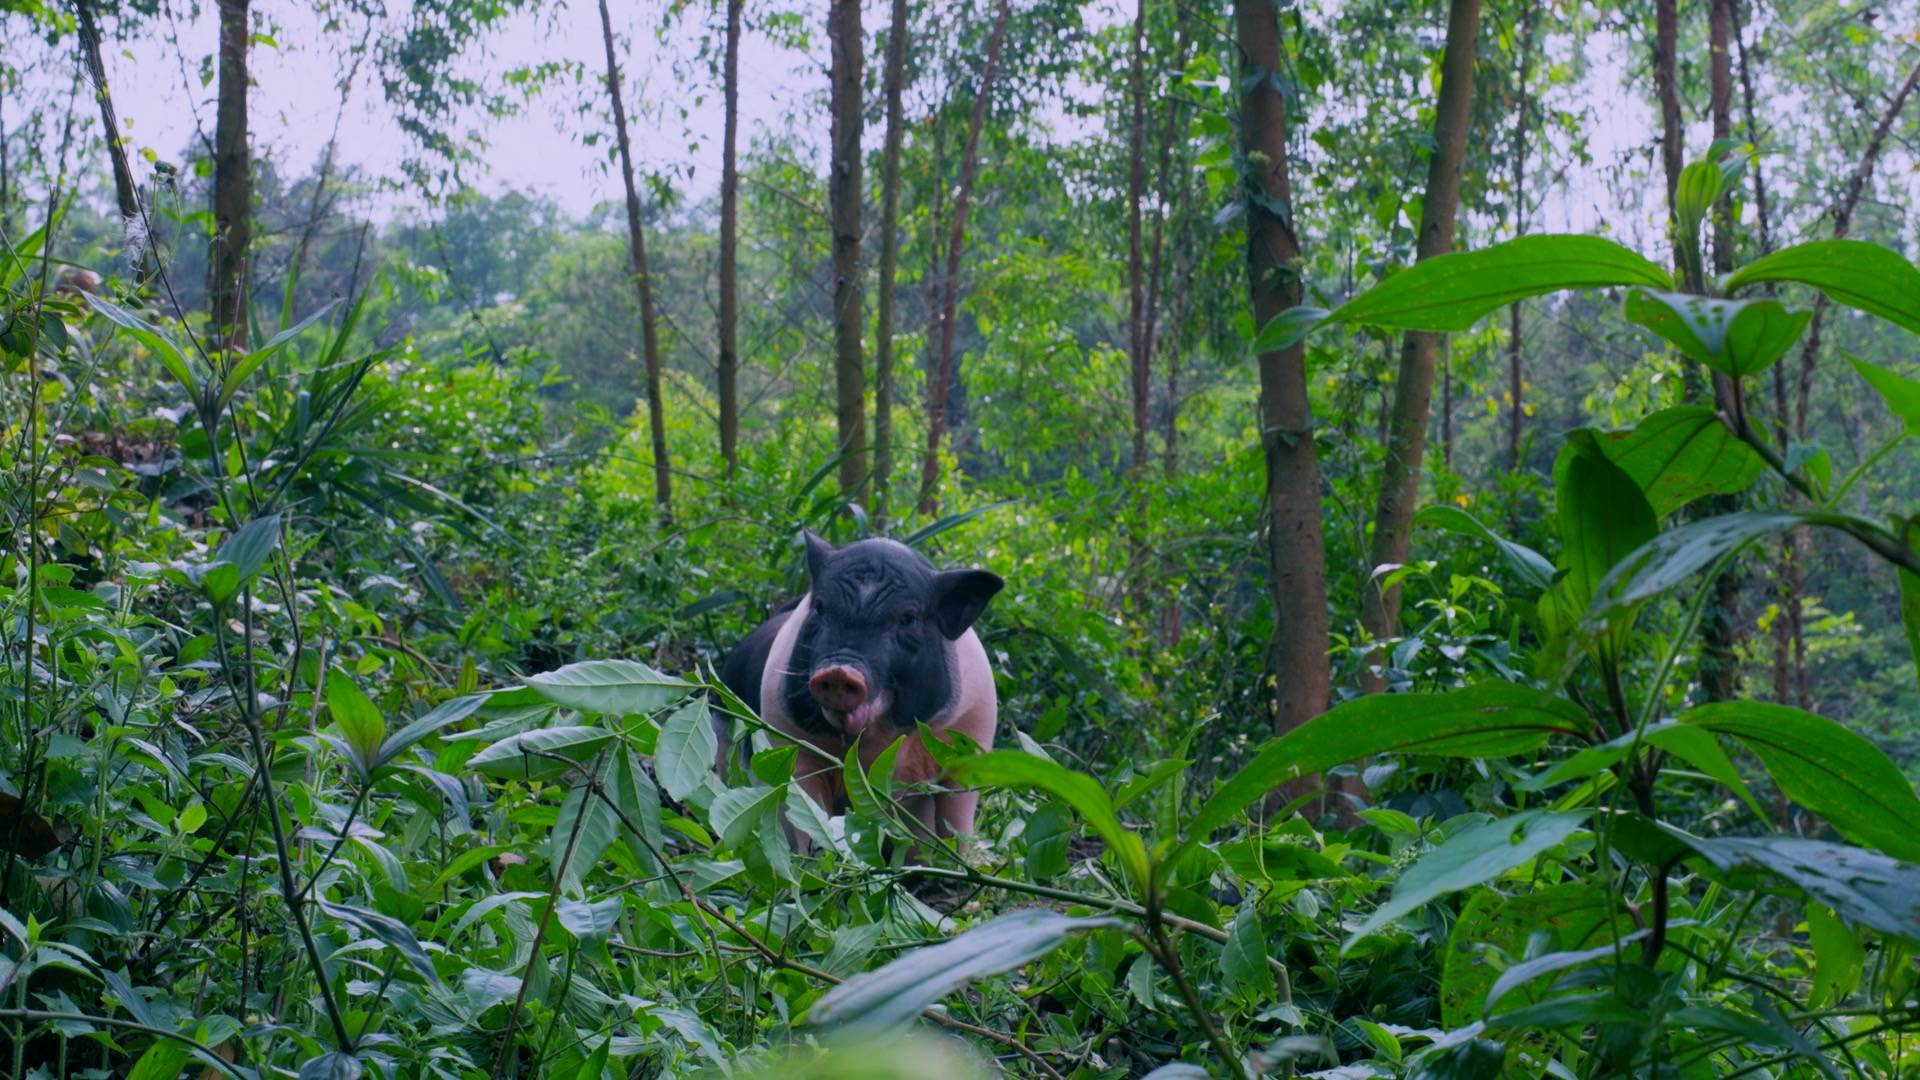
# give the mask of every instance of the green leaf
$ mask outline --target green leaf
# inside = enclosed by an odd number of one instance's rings
[[[1883,400],[1890,412],[1903,423],[1908,435],[1920,435],[1920,383],[1882,367],[1850,355],[1849,360],[1855,369],[1873,388]]]
[[[623,751],[615,755],[616,765],[608,795],[625,819],[620,832],[629,850],[642,866],[658,869],[653,853],[665,851],[661,819],[660,796],[652,778],[632,753]],[[626,822],[638,827],[640,835],[636,837]]]
[[[199,382],[192,373],[191,367],[181,350],[155,327],[131,312],[97,295],[86,293],[85,297],[89,305],[153,352],[167,370],[190,394],[196,405],[201,405]]]
[[[563,801],[553,827],[548,834],[547,851],[548,865],[557,874],[560,892],[567,895],[581,894],[583,880],[594,868],[620,831],[619,822],[604,800],[594,794],[589,784],[576,783]],[[599,776],[601,783],[610,785],[619,755],[615,754],[602,759]],[[568,857],[569,841],[573,849]]]
[[[1475,758],[1502,757],[1538,749],[1552,734],[1583,735],[1593,726],[1583,710],[1568,700],[1532,688],[1507,683],[1490,682],[1442,694],[1374,694],[1349,700],[1265,745],[1250,763],[1218,788],[1187,825],[1188,846],[1205,838],[1288,779],[1312,774],[1374,754],[1399,753]]]
[[[1274,319],[1298,328],[1299,336],[1316,327],[1345,323],[1394,329],[1451,332],[1467,330],[1482,317],[1520,299],[1571,289],[1637,285],[1671,289],[1671,277],[1657,265],[1610,240],[1594,236],[1543,234],[1521,237],[1477,251],[1452,253],[1423,260],[1397,273],[1313,323],[1307,313],[1284,312]],[[1283,341],[1276,332],[1271,348],[1282,348],[1298,338]]]
[[[1900,587],[1900,602],[1903,624],[1914,664],[1916,676],[1920,678],[1920,576],[1901,567],[1898,572]]]
[[[1591,431],[1590,436],[1602,454],[1636,482],[1657,518],[1662,518],[1690,502],[1706,495],[1745,491],[1765,468],[1765,463],[1753,449],[1733,435],[1712,410],[1703,406],[1677,406],[1650,415],[1629,431]]]
[[[609,938],[617,924],[624,904],[622,896],[614,895],[598,901],[562,900],[555,907],[559,923],[583,946],[592,947],[602,944]]]
[[[223,381],[215,403],[217,409],[224,409],[237,391],[262,364],[300,334],[327,315],[340,301],[336,299],[323,305],[299,323],[278,333],[258,347],[240,355]]]
[[[1920,867],[1877,852],[1818,840],[1777,836],[1758,838],[1700,838],[1663,823],[1637,819],[1642,836],[1639,847],[1649,847],[1645,838],[1657,834],[1676,854],[1700,856],[1732,887],[1745,889],[1763,887],[1772,880],[1785,882],[1798,892],[1826,906],[1851,923],[1911,941],[1920,941]]]
[[[357,1056],[349,1052],[336,1050],[322,1054],[305,1062],[298,1075],[298,1080],[359,1080],[365,1069]]]
[[[441,982],[430,959],[411,928],[398,920],[377,912],[353,906],[332,903],[316,897],[314,904],[331,917],[354,926],[392,948],[430,983],[437,985]]]
[[[216,605],[225,603],[258,574],[280,541],[280,514],[271,513],[249,522],[230,534],[221,546],[209,571],[202,579],[202,586]],[[217,575],[211,571],[223,566],[231,568],[231,572]]]
[[[1463,509],[1442,504],[1434,504],[1423,508],[1415,514],[1413,523],[1429,525],[1451,532],[1487,541],[1494,545],[1515,575],[1528,585],[1541,589],[1550,588],[1556,570],[1551,562],[1535,550],[1502,537]]]
[[[584,712],[608,715],[623,715],[652,713],[683,698],[694,687],[691,683],[661,674],[645,664],[628,660],[595,660],[575,663],[556,670],[528,677],[523,681],[551,701]]]
[[[1250,352],[1256,356],[1288,348],[1298,343],[1330,314],[1327,309],[1309,306],[1296,306],[1279,312],[1262,327],[1249,346]]]
[[[489,700],[486,694],[471,694],[443,702],[391,735],[381,745],[374,764],[376,768],[388,764],[409,748],[423,739],[471,715]]]
[[[1811,903],[1806,909],[1810,940],[1815,954],[1813,988],[1808,1004],[1812,1007],[1840,1003],[1858,988],[1864,970],[1865,950],[1857,935],[1826,906]]]
[[[608,1066],[612,1041],[610,1037],[602,1040],[598,1047],[583,1064],[575,1076],[575,1080],[604,1080],[604,1075]]]
[[[1124,926],[1112,918],[1073,918],[1042,908],[1027,908],[1003,915],[939,944],[908,952],[878,970],[850,978],[815,1001],[810,1012],[811,1023],[861,1030],[882,1030],[903,1026],[947,994],[977,978],[1012,970],[1050,953],[1075,933]]]
[[[1751,792],[1712,734],[1700,728],[1669,720],[1649,725],[1642,735],[1645,746],[1661,749],[1691,764],[1735,793],[1764,821],[1769,815]],[[1558,784],[1587,778],[1609,768],[1625,757],[1635,738],[1632,731],[1603,744],[1585,748],[1544,773],[1513,785],[1519,790],[1540,791]]]
[[[1693,294],[1637,289],[1628,294],[1623,310],[1629,321],[1643,325],[1678,348],[1683,354],[1729,377],[1740,378],[1760,373],[1772,365],[1801,337],[1812,317],[1811,311],[1790,309],[1775,299],[1723,300]]]
[[[1782,281],[1803,283],[1818,289],[1834,301],[1880,317],[1914,333],[1920,333],[1920,271],[1898,253],[1878,244],[1843,239],[1810,242],[1790,247],[1749,263],[1726,279],[1725,288],[1729,293],[1751,284]]]
[[[1656,536],[1658,529],[1652,508],[1635,480],[1598,450],[1598,441],[1590,436],[1570,439],[1556,462],[1556,497],[1562,546],[1561,562],[1568,572],[1555,588],[1556,599],[1571,613],[1587,609],[1599,585],[1616,565]],[[1618,626],[1613,646],[1617,652],[1630,625]]]
[[[385,722],[379,710],[347,675],[338,671],[329,671],[325,680],[327,709],[346,741],[362,774],[367,776],[377,766],[385,733]]]
[[[1440,991],[1442,1026],[1453,1030],[1484,1018],[1487,995],[1503,965],[1522,960],[1532,950],[1572,951],[1597,945],[1632,930],[1629,916],[1602,890],[1583,880],[1543,885],[1509,895],[1492,887],[1476,890],[1464,905],[1447,942]],[[1537,999],[1538,991],[1530,992],[1529,1000]]]
[[[1068,844],[1071,834],[1069,810],[1060,803],[1049,801],[1042,804],[1027,820],[1024,836],[1026,843],[1026,865],[1029,878],[1036,882],[1046,882],[1066,871],[1068,864]]]
[[[1272,1000],[1276,992],[1274,978],[1269,966],[1265,939],[1255,905],[1250,903],[1242,906],[1236,915],[1221,953],[1221,970],[1230,989],[1243,999],[1262,1005]]]
[[[176,1080],[185,1068],[192,1049],[186,1044],[174,1039],[159,1038],[153,1043],[134,1064],[128,1075],[128,1080]]]
[[[1585,621],[1592,625],[1602,624],[1617,610],[1634,606],[1674,588],[1696,573],[1751,542],[1817,520],[1824,520],[1823,516],[1781,511],[1759,511],[1728,514],[1691,522],[1659,534],[1616,564],[1601,580],[1586,611]]]
[[[491,745],[470,758],[467,767],[483,775],[504,779],[550,779],[567,774],[570,770],[569,762],[585,764],[613,737],[612,733],[600,728],[577,726],[562,726],[518,733]],[[558,761],[546,755],[555,755],[566,760]]]
[[[1900,769],[1869,741],[1831,720],[1788,706],[1750,701],[1729,701],[1698,706],[1680,717],[1682,723],[1738,739],[1758,756],[1785,795],[1833,825],[1842,835],[1908,860],[1920,861],[1920,800]]]
[[[1588,816],[1585,811],[1559,812],[1532,810],[1466,827],[1410,865],[1396,883],[1392,897],[1369,916],[1342,945],[1343,954],[1363,938],[1442,895],[1483,884],[1560,845],[1577,831]]]
[[[694,699],[676,711],[662,727],[656,747],[655,763],[659,782],[675,800],[684,801],[690,794],[704,786],[714,774],[719,747],[718,739],[706,701],[704,697]]]
[[[1105,842],[1132,879],[1143,886],[1147,881],[1148,869],[1144,847],[1138,836],[1123,827],[1106,792],[1094,778],[1068,769],[1052,761],[1018,751],[992,751],[956,762],[949,770],[954,780],[962,785],[1039,789],[1070,805]]]

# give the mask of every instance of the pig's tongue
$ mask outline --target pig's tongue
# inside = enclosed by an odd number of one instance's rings
[[[878,700],[870,700],[863,703],[847,714],[845,721],[845,730],[849,735],[858,736],[882,714],[885,708],[885,703]]]

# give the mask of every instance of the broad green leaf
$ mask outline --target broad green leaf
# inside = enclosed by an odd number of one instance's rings
[[[327,709],[346,741],[362,774],[369,774],[377,766],[385,733],[385,722],[379,710],[347,675],[338,671],[329,671],[325,680]]]
[[[1262,1007],[1274,997],[1276,990],[1272,972],[1269,967],[1267,948],[1255,904],[1245,904],[1240,908],[1229,930],[1228,939],[1223,945],[1220,962],[1221,970],[1229,987],[1242,998]]]
[[[527,677],[524,681],[548,699],[564,706],[586,712],[607,715],[650,714],[683,698],[694,684],[661,674],[645,664],[628,660],[595,660],[575,663],[556,670]]]
[[[575,900],[561,900],[556,907],[556,914],[560,923],[581,945],[591,947],[605,942],[617,925],[624,901],[619,894],[597,901]]]
[[[818,1025],[839,1025],[846,1029],[875,1030],[895,1028],[907,1023],[949,993],[975,979],[1015,969],[1052,952],[1074,933],[1124,926],[1120,921],[1108,918],[1072,918],[1044,908],[1027,908],[1008,913],[975,927],[947,941],[910,952],[875,971],[850,978],[818,999],[811,1008],[810,1021]]]
[[[1349,700],[1269,743],[1241,770],[1220,786],[1185,827],[1189,844],[1201,841],[1285,781],[1312,774],[1374,754],[1399,753],[1475,758],[1502,757],[1531,751],[1543,745],[1552,734],[1582,736],[1593,727],[1583,710],[1568,700],[1531,688],[1507,683],[1490,682],[1442,694],[1375,694]]]
[[[1723,300],[1692,294],[1639,289],[1630,292],[1623,308],[1628,319],[1653,331],[1691,358],[1729,377],[1740,378],[1761,373],[1774,363],[1801,337],[1812,317],[1810,311],[1788,308],[1777,299]]]
[[[1920,271],[1898,253],[1881,245],[1855,240],[1819,240],[1790,247],[1758,259],[1733,273],[1724,283],[1729,294],[1750,284],[1781,281],[1802,283],[1816,288],[1836,302],[1873,314],[1915,333],[1920,333]]]
[[[690,701],[675,712],[662,727],[657,743],[655,759],[656,773],[660,783],[675,800],[683,801],[692,793],[705,785],[714,774],[719,747],[719,741],[705,697]]]
[[[1873,387],[1896,418],[1900,419],[1908,435],[1920,435],[1920,383],[1882,367],[1855,357],[1849,357],[1850,362],[1858,373]]]
[[[186,1043],[173,1039],[159,1038],[153,1043],[134,1064],[128,1075],[128,1080],[177,1080],[185,1068],[191,1054],[191,1049]]]
[[[953,779],[960,784],[1042,790],[1071,806],[1106,843],[1136,884],[1146,884],[1148,867],[1144,847],[1140,839],[1121,824],[1109,797],[1094,778],[1041,758],[1018,751],[992,751],[956,762],[950,769]]]
[[[1516,964],[1502,972],[1493,982],[1483,1003],[1483,1014],[1492,1015],[1498,1002],[1511,991],[1525,985],[1541,976],[1617,955],[1626,946],[1643,939],[1652,932],[1649,928],[1622,935],[1617,943],[1610,942],[1589,949],[1548,953]]]
[[[1586,610],[1585,621],[1594,627],[1603,624],[1613,612],[1641,603],[1676,587],[1727,554],[1755,541],[1822,518],[1818,515],[1779,511],[1757,511],[1729,514],[1687,523],[1659,534],[1613,566],[1599,584]]]
[[[215,403],[217,409],[224,409],[237,391],[262,364],[305,330],[326,316],[340,301],[336,299],[325,304],[297,324],[280,332],[257,348],[240,354],[222,383]]]
[[[521,732],[488,746],[469,760],[467,767],[483,775],[504,779],[550,779],[568,774],[572,767],[569,763],[586,764],[614,735],[598,727],[564,726]],[[556,761],[553,756],[565,759]]]
[[[575,1076],[575,1080],[604,1080],[613,1041],[610,1037],[601,1041],[598,1047],[583,1064]]]
[[[375,911],[331,902],[316,898],[314,903],[329,916],[352,925],[392,948],[430,983],[439,984],[439,977],[430,959],[411,928],[398,920]]]
[[[365,1068],[355,1054],[337,1050],[324,1053],[305,1062],[298,1075],[298,1080],[360,1080]]]
[[[1815,955],[1813,989],[1808,1004],[1814,1007],[1840,1003],[1858,988],[1864,970],[1865,950],[1856,933],[1826,907],[1819,904],[1809,904],[1806,911],[1810,939]]]
[[[1493,888],[1477,889],[1466,902],[1448,940],[1440,985],[1441,1020],[1445,1028],[1453,1030],[1484,1018],[1488,992],[1504,966],[1521,960],[1533,949],[1571,951],[1596,946],[1632,929],[1630,917],[1600,889],[1582,880],[1543,885],[1511,894]]]
[[[202,585],[215,604],[224,604],[259,573],[280,541],[280,514],[271,513],[249,522],[233,532],[223,543],[206,575],[202,579]],[[222,567],[230,568],[230,572],[217,574],[212,572]]]
[[[1527,584],[1540,589],[1550,588],[1556,570],[1549,560],[1535,550],[1500,536],[1465,510],[1442,504],[1434,504],[1423,508],[1414,515],[1414,523],[1429,525],[1459,534],[1484,540],[1494,545],[1515,575]]]
[[[1651,853],[1665,862],[1675,856],[1699,855],[1734,889],[1762,888],[1773,881],[1783,881],[1808,898],[1822,904],[1848,922],[1911,941],[1920,941],[1920,866],[1873,851],[1817,840],[1778,836],[1758,838],[1699,838],[1672,826],[1628,815],[1615,827],[1634,821],[1633,843],[1643,861]]]
[[[489,700],[486,694],[470,694],[443,702],[403,727],[385,740],[381,745],[375,763],[376,768],[388,764],[406,750],[426,737],[471,715]]]
[[[1532,810],[1466,827],[1418,859],[1399,876],[1391,898],[1363,921],[1342,947],[1343,954],[1363,938],[1438,897],[1488,882],[1558,846],[1580,829],[1588,814],[1584,811],[1562,812]]]
[[[1451,253],[1423,260],[1397,273],[1313,323],[1307,313],[1282,312],[1268,327],[1281,320],[1298,331],[1295,336],[1261,334],[1272,349],[1286,347],[1316,327],[1343,323],[1405,330],[1466,331],[1479,319],[1519,299],[1572,289],[1638,285],[1664,289],[1673,287],[1668,272],[1634,252],[1604,238],[1580,235],[1543,234],[1521,237],[1477,251]]]
[[[201,404],[199,382],[192,373],[191,366],[179,347],[152,325],[133,313],[97,295],[86,293],[85,297],[90,306],[121,328],[154,353],[171,375],[186,389],[197,405]]]
[[[1633,478],[1598,450],[1598,440],[1589,436],[1570,439],[1556,462],[1556,497],[1562,546],[1561,563],[1568,571],[1553,591],[1565,611],[1577,612],[1587,608],[1601,583],[1616,565],[1656,536],[1658,530],[1652,507]],[[1631,625],[1624,623],[1616,628],[1612,646],[1618,652]],[[1567,628],[1550,623],[1556,633]]]
[[[1699,728],[1668,720],[1649,725],[1642,735],[1644,745],[1663,750],[1692,765],[1733,791],[1764,821],[1769,815],[1751,792],[1712,734]],[[1515,784],[1518,790],[1539,791],[1558,784],[1587,778],[1610,767],[1625,757],[1635,738],[1635,733],[1629,732],[1603,744],[1585,748],[1543,773]]]
[[[1030,879],[1036,882],[1046,882],[1066,871],[1068,864],[1068,845],[1071,835],[1071,817],[1066,807],[1059,802],[1049,801],[1040,805],[1027,820],[1024,836],[1026,844],[1026,866]]]
[[[613,756],[616,764],[607,794],[625,820],[621,822],[620,833],[628,849],[642,866],[658,869],[653,853],[665,851],[659,792],[652,778],[631,752],[622,751]],[[637,837],[629,823],[641,832]]]
[[[604,800],[594,794],[589,784],[575,783],[563,801],[546,845],[548,865],[558,876],[560,893],[571,896],[582,893],[582,883],[620,832],[620,823]],[[613,754],[601,759],[599,782],[610,787],[620,754]],[[571,841],[572,848],[570,856],[567,847]]]
[[[1920,861],[1920,800],[1899,768],[1870,742],[1834,721],[1788,706],[1750,701],[1729,701],[1698,706],[1682,716],[1680,722],[1737,739],[1757,755],[1786,796],[1826,820],[1850,840],[1871,845],[1906,860]]]
[[[1731,433],[1712,410],[1703,406],[1678,406],[1652,414],[1628,431],[1591,432],[1594,444],[1612,462],[1639,485],[1656,518],[1662,518],[1695,499],[1708,495],[1738,492],[1749,488],[1766,464],[1754,450]]]

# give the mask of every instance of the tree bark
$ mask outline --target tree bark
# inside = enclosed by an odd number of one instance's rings
[[[1655,0],[1656,26],[1653,61],[1655,86],[1661,114],[1662,152],[1667,207],[1672,208],[1684,160],[1683,122],[1678,95],[1676,68],[1677,38],[1677,0]]]
[[[1129,180],[1128,203],[1129,244],[1128,272],[1129,294],[1129,349],[1133,431],[1131,470],[1138,475],[1146,466],[1150,384],[1150,354],[1147,340],[1146,271],[1143,237],[1143,207],[1146,185],[1146,22],[1147,0],[1137,0],[1132,36],[1132,61],[1130,79],[1131,117],[1129,140]]]
[[[248,52],[250,41],[249,0],[219,0],[219,42],[217,72],[217,104],[212,197],[214,231],[209,258],[208,296],[215,348],[245,347],[247,340],[247,291],[246,272],[251,232],[251,166],[248,142]]]
[[[116,205],[121,220],[123,235],[140,238],[139,256],[134,268],[142,282],[150,277],[155,266],[152,256],[152,246],[146,236],[146,224],[124,142],[120,135],[103,62],[99,29],[91,0],[76,0],[79,36],[87,71],[100,113],[113,177]]]
[[[863,344],[864,314],[860,259],[861,231],[863,99],[863,43],[860,0],[831,0],[827,29],[831,44],[831,155],[829,188],[834,276],[836,409],[842,498],[863,505],[867,499],[867,454]]]
[[[720,445],[726,476],[730,479],[737,473],[739,432],[737,318],[738,303],[737,248],[739,180],[737,154],[739,85],[738,62],[744,0],[727,0],[727,22],[723,68],[724,122],[719,253],[718,367],[717,371]]]
[[[1259,359],[1261,432],[1267,474],[1269,585],[1274,615],[1271,662],[1273,681],[1273,727],[1278,734],[1290,731],[1326,710],[1330,689],[1329,632],[1322,532],[1321,488],[1302,344],[1262,354]],[[1249,289],[1257,327],[1299,302],[1298,247],[1289,170],[1286,105],[1277,80],[1282,62],[1279,11],[1274,0],[1234,0],[1234,17],[1241,64],[1242,149],[1249,166],[1246,174]]]
[[[1519,101],[1515,119],[1512,159],[1512,197],[1515,237],[1526,235],[1528,213],[1525,196],[1525,170],[1528,152],[1527,129],[1531,104],[1530,84],[1535,27],[1533,4],[1523,3],[1521,7],[1521,24],[1517,81],[1519,88]],[[1508,443],[1510,467],[1517,472],[1523,465],[1521,448],[1524,422],[1523,335],[1523,303],[1517,300],[1509,309],[1510,324],[1508,345],[1509,387]]]
[[[638,293],[642,322],[642,337],[652,454],[654,459],[655,501],[664,520],[671,517],[671,465],[666,441],[661,362],[640,198],[638,194],[613,33],[607,0],[599,0],[607,69],[607,86],[615,124],[617,145],[625,194],[629,239],[630,270]]]
[[[899,240],[899,221],[902,146],[905,128],[903,98],[909,14],[906,0],[893,0],[884,79],[886,126],[882,163],[882,194],[876,336],[874,428],[874,455],[870,507],[876,525],[884,525],[888,515],[888,494],[892,479],[893,425],[895,382],[894,319]]]
[[[1730,566],[1714,579],[1712,605],[1701,629],[1701,688],[1706,701],[1727,701],[1737,697],[1739,680],[1738,645],[1743,634],[1739,606],[1744,574]],[[1710,0],[1709,17],[1709,110],[1715,141],[1731,137],[1732,77],[1732,0]],[[1733,266],[1733,237],[1730,193],[1717,202],[1713,210],[1713,264],[1716,275],[1728,273]],[[1707,512],[1716,516],[1737,511],[1740,503],[1736,495],[1720,495],[1708,500]],[[1731,408],[1734,389],[1724,375],[1713,378],[1717,398],[1723,408]]]
[[[946,410],[953,370],[960,267],[972,190],[978,167],[978,145],[985,122],[1011,11],[1008,0],[1000,0],[991,32],[980,84],[975,98],[953,203],[939,318],[937,364],[928,388],[928,434],[921,472],[919,511],[924,515],[931,515],[937,508],[936,491],[939,475],[939,449],[946,427]]]
[[[1444,335],[1412,331],[1405,336],[1394,397],[1393,412],[1368,568],[1404,563],[1408,555],[1412,517],[1418,496],[1437,360],[1446,340]],[[1450,252],[1453,245],[1464,153],[1473,95],[1473,72],[1480,7],[1479,0],[1451,0],[1441,83],[1435,119],[1435,148],[1430,159],[1417,254],[1420,261]],[[1397,633],[1400,588],[1380,588],[1371,579],[1362,588],[1362,624],[1376,641]],[[1375,671],[1376,654],[1363,667],[1361,683],[1369,693],[1385,689],[1384,671]]]

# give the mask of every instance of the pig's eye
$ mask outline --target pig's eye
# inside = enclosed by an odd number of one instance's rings
[[[901,628],[905,629],[913,627],[919,620],[919,613],[915,611],[909,610],[901,613],[898,617],[898,624]]]

